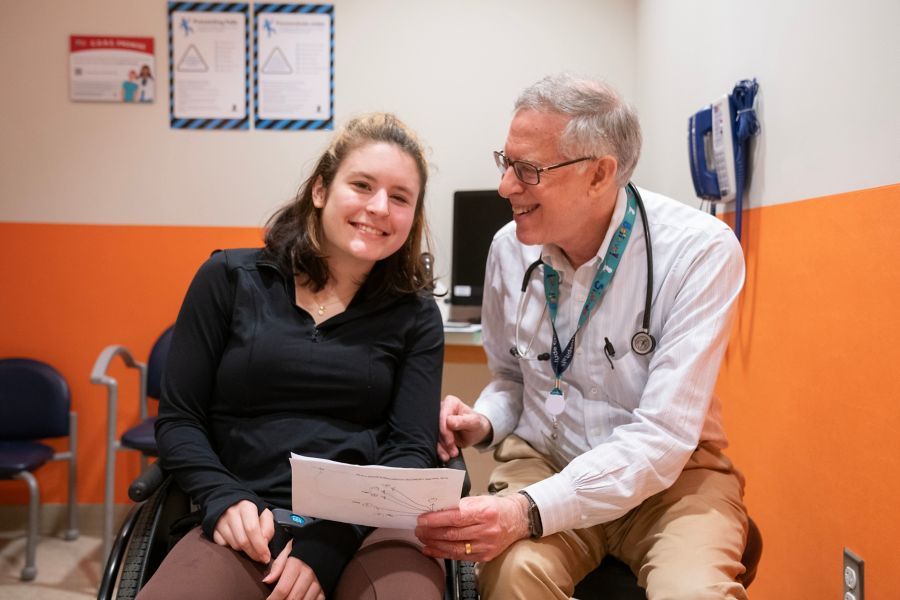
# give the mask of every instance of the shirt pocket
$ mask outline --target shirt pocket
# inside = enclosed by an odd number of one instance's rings
[[[616,350],[614,357],[608,354],[608,360],[604,360],[604,376],[601,388],[601,394],[608,407],[608,424],[611,432],[616,427],[629,424],[636,421],[634,413],[640,406],[641,399],[647,379],[648,357],[639,355],[633,352],[630,345],[630,340],[623,339],[612,342]]]

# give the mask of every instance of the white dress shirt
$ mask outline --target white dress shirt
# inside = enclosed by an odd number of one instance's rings
[[[556,325],[561,347],[568,343],[597,269],[626,208],[625,188],[619,193],[610,226],[596,256],[575,271],[557,246],[526,246],[517,241],[514,221],[500,230],[494,238],[487,262],[483,310],[483,338],[492,380],[475,403],[475,410],[488,418],[493,428],[492,447],[509,434],[519,435],[561,469],[560,473],[526,488],[540,509],[544,534],[603,523],[615,519],[675,482],[700,440],[724,449],[727,444],[721,421],[720,405],[713,391],[744,276],[743,252],[731,229],[717,218],[664,196],[640,189],[651,229],[654,275],[650,330],[658,342],[655,351],[643,357],[631,351],[631,338],[641,327],[645,301],[647,267],[643,224],[638,216],[614,278],[577,337],[574,359],[561,380],[566,404],[556,423],[543,404],[556,379],[549,360],[532,360],[536,355],[550,351],[552,333],[544,296],[542,266],[532,272],[519,330],[519,345],[523,350],[534,337],[528,360],[515,358],[509,353],[516,340],[516,316],[525,269],[540,256],[560,274],[560,298]],[[615,354],[608,358],[604,348],[607,338]]]

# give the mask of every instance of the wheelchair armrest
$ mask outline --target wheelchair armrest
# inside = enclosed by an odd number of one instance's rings
[[[449,459],[444,466],[447,468],[451,468],[465,471],[465,474],[462,491],[462,497],[468,496],[471,490],[471,483],[464,457],[463,458],[462,450],[456,456]]]
[[[149,498],[160,486],[166,477],[166,473],[162,469],[157,462],[154,462],[132,482],[128,489],[128,494],[130,499],[136,502],[142,502]]]

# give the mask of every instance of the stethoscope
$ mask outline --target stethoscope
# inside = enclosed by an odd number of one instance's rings
[[[657,342],[655,338],[649,331],[653,284],[653,271],[652,248],[650,233],[646,212],[642,198],[636,186],[629,182],[626,186],[634,196],[637,205],[644,230],[644,237],[647,260],[647,280],[645,300],[641,329],[635,333],[631,339],[631,349],[638,355],[647,355],[655,349]],[[536,268],[544,263],[541,257],[527,267],[523,278],[520,297],[516,313],[515,332],[515,345],[510,348],[510,353],[519,359],[545,361],[550,360],[550,354],[545,352],[534,356],[529,356],[537,331],[537,327],[523,350],[520,340],[520,327],[527,298],[527,289],[532,275]],[[538,321],[543,319],[547,309],[547,304],[545,301]]]

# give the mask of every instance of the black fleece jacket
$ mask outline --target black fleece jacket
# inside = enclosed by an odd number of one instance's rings
[[[189,287],[177,320],[165,369],[156,433],[162,465],[202,508],[202,530],[210,538],[220,515],[230,506],[244,499],[254,502],[261,512],[266,507],[291,508],[290,452],[354,464],[374,464],[401,467],[434,467],[443,356],[443,329],[438,308],[432,297],[413,294],[375,298],[365,283],[344,312],[316,326],[311,316],[295,304],[293,278],[257,248],[219,251],[203,264]],[[292,554],[311,566],[328,596],[333,591],[342,570],[369,531],[366,527],[326,521],[296,532]]]

